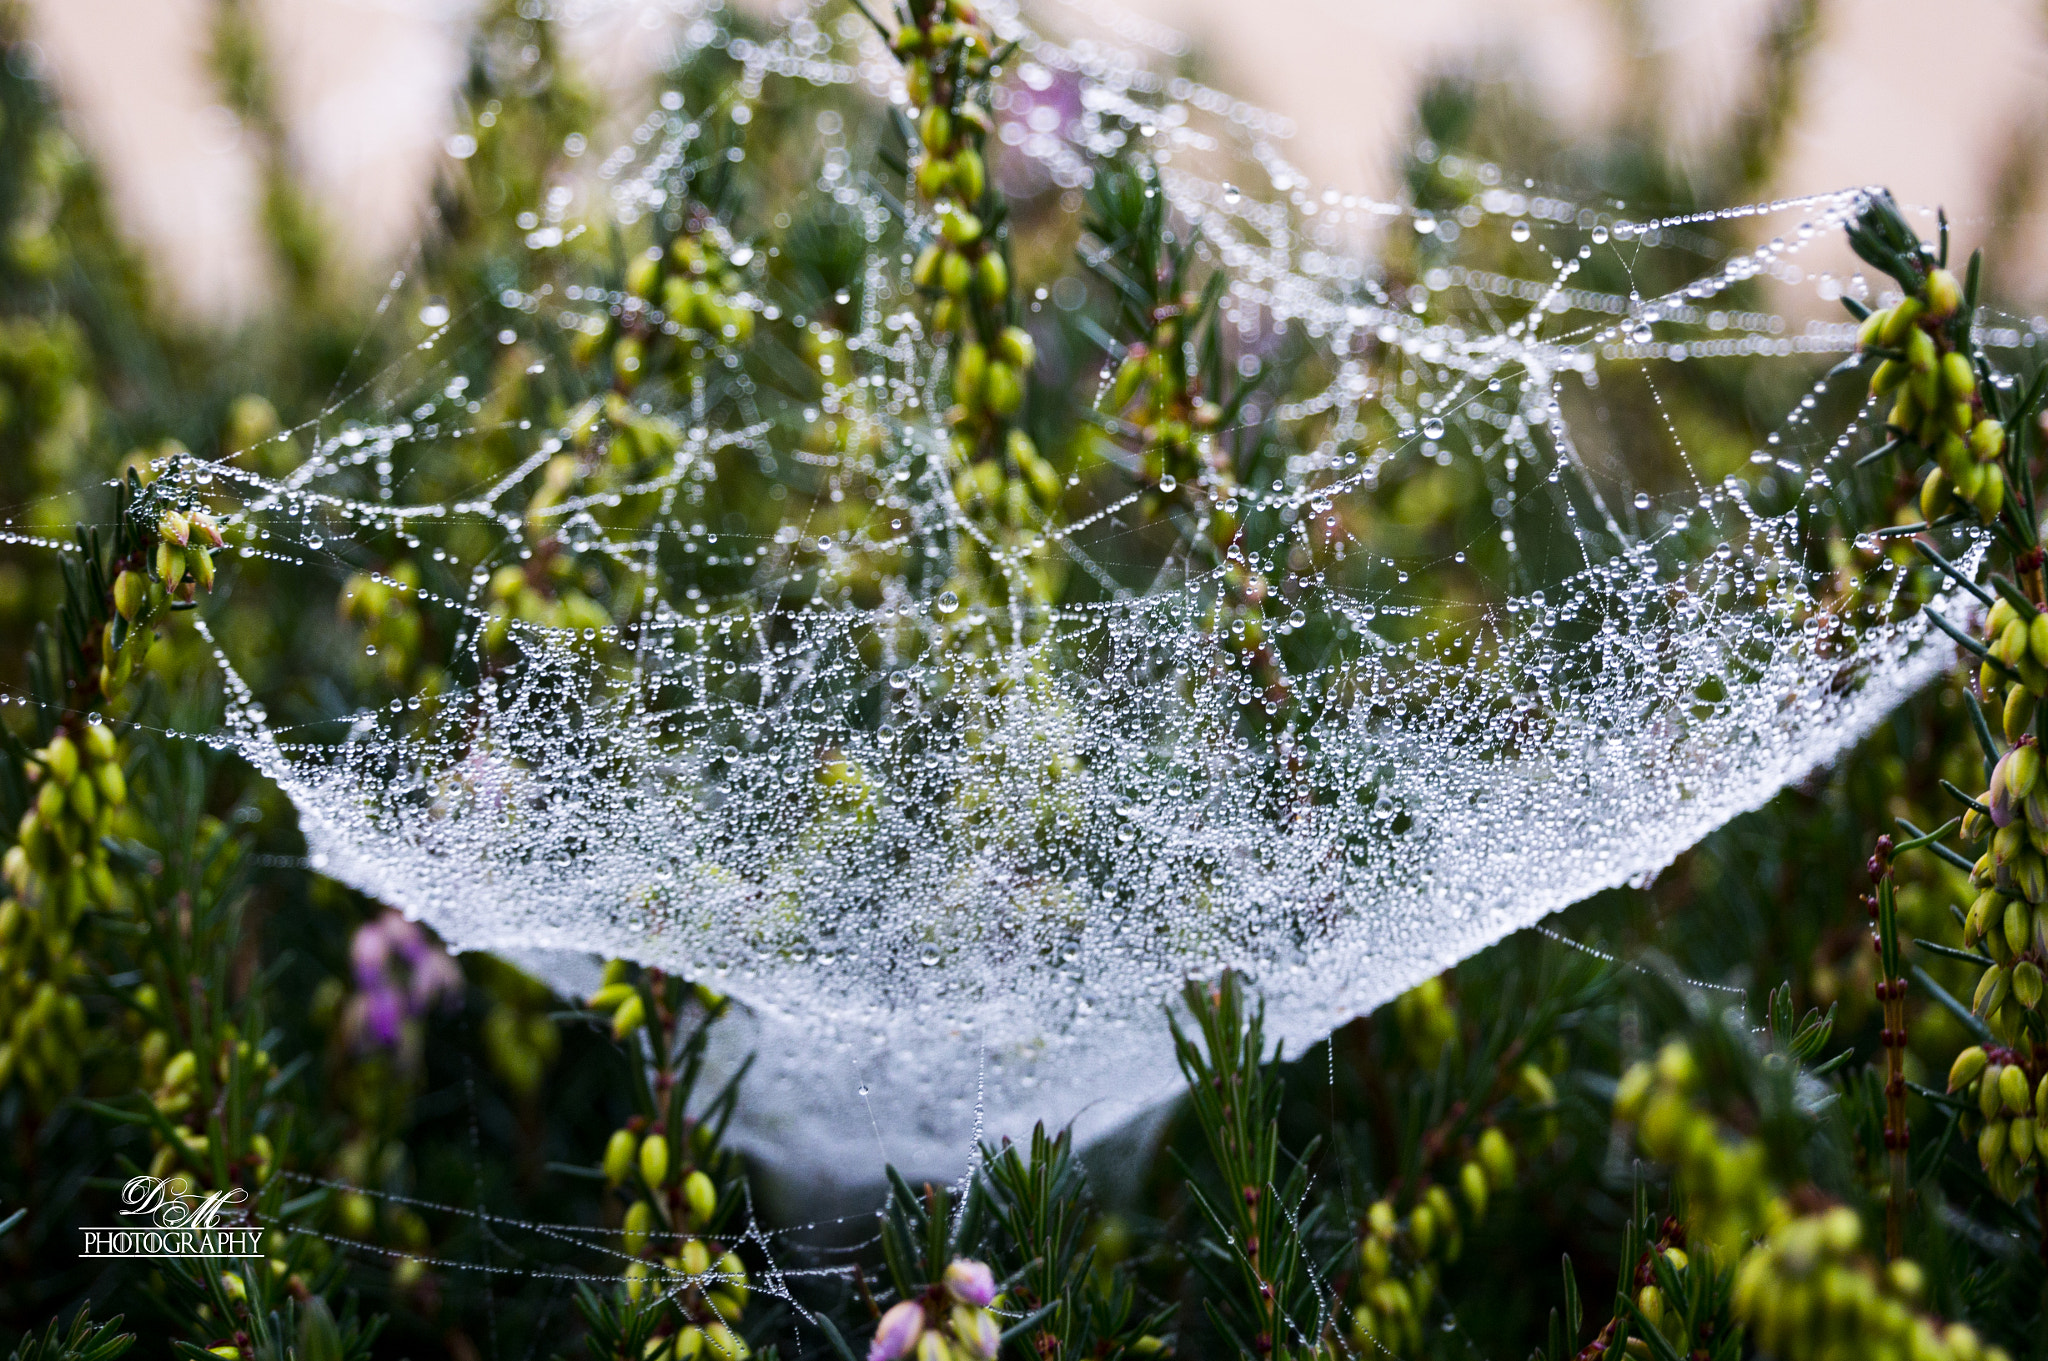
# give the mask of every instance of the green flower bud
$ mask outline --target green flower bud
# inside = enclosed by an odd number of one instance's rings
[[[962,149],[954,158],[953,179],[963,201],[970,207],[980,202],[986,187],[986,169],[984,160],[977,150],[970,146]]]
[[[1957,402],[1966,404],[1975,391],[1975,374],[1967,357],[1958,351],[1951,351],[1941,357],[1940,364],[1942,383],[1947,395]]]
[[[636,988],[629,982],[621,981],[603,985],[586,999],[587,1009],[598,1011],[611,1011],[636,994]]]
[[[1665,1314],[1665,1306],[1662,1293],[1656,1285],[1649,1285],[1641,1288],[1637,1294],[1636,1303],[1646,1322],[1652,1327],[1661,1331]]]
[[[1918,429],[1923,410],[1911,387],[1901,386],[1896,400],[1887,417],[1887,425],[1897,430],[1910,433]]]
[[[114,760],[119,754],[118,741],[111,726],[102,721],[88,721],[81,732],[81,740],[86,757],[97,764]]]
[[[1955,496],[1951,481],[1940,466],[1931,469],[1923,481],[1919,498],[1919,506],[1924,521],[1932,523],[1949,513],[1954,508]]]
[[[2043,988],[2043,976],[2040,967],[2030,960],[2022,960],[2013,969],[2013,994],[2022,1006],[2030,1010],[2037,1008],[2042,1000]]]
[[[953,394],[956,401],[973,411],[979,404],[989,366],[986,348],[977,341],[970,341],[961,347],[956,363],[953,381]]]
[[[113,586],[113,598],[117,612],[125,620],[133,622],[146,602],[148,586],[146,578],[134,571],[123,569],[117,576]]]
[[[919,137],[927,151],[936,155],[943,155],[952,136],[952,119],[948,111],[936,103],[926,108],[919,122]]]
[[[90,824],[98,813],[98,798],[96,788],[88,775],[72,782],[66,789],[66,798],[79,819]]]
[[[1870,382],[1870,390],[1873,396],[1882,397],[1899,390],[1909,375],[1909,370],[1903,361],[1889,358],[1881,361],[1873,372]]]
[[[970,245],[981,237],[983,225],[978,216],[957,206],[950,212],[943,213],[940,218],[941,235],[948,241],[959,246]]]
[[[2015,617],[2003,627],[1994,646],[1994,654],[2007,664],[2016,666],[2019,660],[2031,652],[2029,626]]]
[[[1970,431],[1969,447],[1972,454],[1979,462],[1989,462],[2003,454],[2005,445],[2005,431],[2001,422],[1991,417],[1977,422]]]
[[[1638,1061],[1625,1071],[1618,1082],[1613,1097],[1613,1110],[1615,1119],[1633,1124],[1639,1117],[1654,1081],[1654,1071],[1647,1061]]]
[[[638,1029],[645,1019],[645,1009],[641,996],[637,992],[621,1003],[613,1017],[612,1034],[614,1039],[619,1040]]]
[[[942,196],[953,177],[953,165],[939,155],[928,154],[920,160],[915,173],[916,184],[919,191],[925,198],[935,200]]]
[[[216,577],[210,551],[203,546],[193,545],[185,550],[188,564],[199,587],[204,590],[210,590]]]
[[[1965,936],[1967,944],[1973,945],[1994,928],[2002,928],[2006,901],[1996,890],[1986,890],[1977,897],[1965,917]]]
[[[1035,364],[1035,342],[1028,331],[1019,326],[1008,326],[1003,329],[997,340],[997,352],[1006,361],[1022,371],[1028,371]]]
[[[659,1188],[664,1185],[669,1169],[669,1148],[665,1134],[653,1133],[646,1136],[640,1144],[638,1162],[642,1177],[650,1187]]]
[[[78,748],[66,734],[59,732],[37,755],[44,765],[50,778],[60,785],[68,785],[77,775],[80,765]]]
[[[188,543],[190,532],[190,521],[186,515],[175,510],[163,512],[157,527],[160,540],[182,547]]]
[[[2003,1121],[1989,1120],[1978,1135],[1978,1152],[1981,1165],[1987,1170],[1997,1166],[2007,1149],[2007,1138]]]
[[[912,279],[914,286],[922,290],[930,290],[939,287],[941,266],[945,253],[941,245],[933,241],[920,251],[913,266]]]
[[[975,286],[977,294],[985,305],[997,307],[1007,299],[1010,285],[1008,267],[1002,255],[994,250],[988,250],[982,255],[976,265],[975,274]]]
[[[1469,1161],[1462,1165],[1459,1171],[1460,1188],[1468,1203],[1475,1221],[1484,1217],[1488,1195],[1488,1183],[1484,1170],[1478,1163]]]
[[[1980,1046],[1972,1045],[1961,1051],[1952,1063],[1947,1090],[1952,1093],[1964,1088],[1983,1074],[1989,1063],[1986,1051]],[[2048,1078],[2044,1078],[2044,1083],[2048,1083]]]
[[[940,267],[940,278],[943,291],[953,298],[964,297],[973,285],[975,272],[974,265],[962,254],[956,251],[946,251]],[[946,330],[952,329],[950,325],[940,325],[935,316],[934,324],[937,329]]]
[[[717,1199],[715,1186],[707,1174],[700,1170],[693,1170],[685,1179],[683,1187],[686,1201],[695,1220],[701,1224],[708,1224],[716,1209]]]
[[[607,1144],[602,1164],[607,1184],[614,1186],[622,1184],[630,1174],[635,1160],[636,1140],[631,1130],[622,1128],[613,1132]]]
[[[2015,744],[2029,731],[2037,708],[2038,699],[2023,687],[2015,686],[2007,697],[2002,718],[2007,742]],[[2034,625],[2029,626],[2029,646],[2031,652],[2037,640],[2048,640],[2048,627],[2039,628],[2035,625],[2048,625],[2048,614],[2037,615]]]
[[[630,260],[624,275],[625,291],[637,297],[646,298],[652,295],[659,278],[660,269],[658,253],[644,252]]]
[[[1505,1136],[1497,1127],[1488,1127],[1479,1136],[1476,1149],[1478,1161],[1483,1165],[1492,1189],[1502,1191],[1512,1186],[1515,1180],[1516,1164],[1514,1153]]]
[[[1946,434],[1960,438],[1967,435],[1971,430],[1975,416],[1973,408],[1967,400],[1959,400],[1949,404],[1942,409],[1946,428]]]
[[[2010,986],[2009,971],[2001,965],[1985,970],[1974,993],[1972,1008],[1976,1015],[1987,1017],[2004,1001]]]
[[[2030,1119],[2014,1119],[2008,1124],[2008,1150],[2015,1164],[2024,1166],[2031,1162],[2035,1151],[2034,1139],[2035,1123]]]
[[[1528,1105],[1539,1107],[1555,1104],[1557,1097],[1555,1085],[1550,1076],[1542,1067],[1534,1063],[1524,1063],[1518,1071],[1516,1085],[1518,1096]]]
[[[1984,465],[1983,485],[1969,497],[1981,518],[1987,521],[1995,520],[2002,511],[2005,494],[2005,480],[2002,468],[1996,464]]]
[[[2022,896],[2032,903],[2048,902],[2048,864],[2039,853],[2029,846],[2013,859],[2013,876]]]
[[[1938,268],[1930,272],[1923,290],[1926,301],[1926,311],[1928,316],[1937,321],[1944,321],[1953,315],[1961,305],[1962,295],[1960,286],[1954,275],[1945,268]]]
[[[1879,309],[1866,316],[1858,328],[1857,343],[1859,350],[1866,349],[1878,344],[1883,325],[1889,316],[1889,309]]]
[[[1936,451],[1939,466],[1946,472],[1957,495],[1965,499],[1972,499],[1982,490],[1984,466],[1969,457],[1967,446],[1958,436],[1950,434],[1942,438]]]
[[[1013,415],[1021,406],[1024,395],[1024,387],[1018,370],[1007,362],[992,361],[988,364],[984,385],[984,395],[988,408],[1001,418]]]
[[[1879,333],[1879,341],[1888,348],[1897,348],[1906,343],[1910,332],[1914,329],[1924,309],[1919,299],[1909,297],[1888,313]]]
[[[686,1241],[683,1247],[680,1260],[683,1271],[692,1278],[702,1278],[710,1269],[710,1258],[708,1250],[702,1241],[693,1238]]]
[[[645,1248],[653,1221],[653,1208],[647,1201],[636,1201],[628,1209],[624,1218],[623,1246],[628,1254],[637,1255]]]
[[[2026,949],[2032,933],[2032,914],[2027,902],[2014,901],[2007,904],[2002,922],[2004,938],[2009,950],[2017,954]]]
[[[1926,375],[1932,381],[1927,385],[1915,388],[1924,408],[1932,409],[1940,397],[1940,381],[1936,373],[1939,363],[1939,353],[1932,336],[1924,330],[1915,328],[1907,338],[1905,345],[1908,366],[1914,375]]]
[[[159,540],[155,554],[156,573],[167,589],[175,588],[185,575],[185,562],[183,551],[167,540]]]

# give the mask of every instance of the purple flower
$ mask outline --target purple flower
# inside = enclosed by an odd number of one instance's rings
[[[350,944],[350,961],[357,994],[348,1011],[348,1028],[359,1045],[397,1049],[406,1044],[408,1025],[438,1001],[459,998],[463,979],[453,960],[419,927],[391,910],[357,928]]]
[[[965,1304],[979,1308],[988,1306],[997,1292],[990,1268],[982,1263],[968,1259],[957,1259],[948,1265],[944,1274],[946,1287],[954,1298]]]
[[[903,1301],[889,1309],[880,1320],[868,1354],[868,1361],[897,1361],[910,1353],[923,1330],[924,1316],[922,1305],[915,1301]]]
[[[396,993],[380,987],[362,995],[362,1025],[364,1034],[374,1042],[386,1047],[395,1047],[399,1042],[402,1024],[406,1018],[402,1004]]]

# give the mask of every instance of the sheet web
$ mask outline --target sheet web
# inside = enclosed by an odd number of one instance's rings
[[[1429,211],[1317,189],[1283,159],[1280,120],[1187,81],[1153,77],[1145,53],[999,21],[1019,43],[999,129],[1012,182],[1056,202],[1134,141],[1148,148],[1179,230],[1200,236],[1239,373],[1285,367],[1222,430],[1248,469],[1227,507],[1192,496],[1188,519],[1146,515],[1146,488],[1108,457],[1072,483],[1063,514],[1006,546],[957,504],[943,415],[950,374],[908,277],[922,223],[850,167],[873,150],[832,113],[804,199],[843,211],[865,240],[859,304],[823,398],[753,380],[738,341],[714,350],[693,387],[634,393],[635,417],[670,433],[653,472],[537,497],[551,460],[580,437],[571,425],[496,419],[482,400],[502,337],[555,344],[627,304],[598,271],[559,288],[565,242],[658,219],[703,167],[709,122],[835,84],[876,106],[903,97],[894,62],[863,23],[804,9],[769,37],[742,38],[713,10],[684,26],[701,60],[731,64],[739,104],[694,110],[669,90],[597,172],[533,204],[533,278],[503,289],[498,314],[457,316],[400,286],[398,316],[423,334],[410,361],[296,430],[304,461],[267,475],[262,450],[161,465],[153,497],[211,506],[262,588],[339,597],[351,571],[449,625],[443,679],[325,724],[280,723],[241,675],[231,599],[206,608],[231,700],[223,735],[291,797],[317,868],[432,925],[454,948],[504,952],[575,995],[616,955],[697,978],[744,1004],[714,1043],[723,1066],[754,1056],[733,1132],[742,1147],[796,1175],[860,1184],[888,1157],[912,1172],[957,1171],[972,1134],[1021,1135],[1039,1118],[1094,1136],[1151,1109],[1177,1082],[1161,1009],[1184,978],[1241,968],[1265,997],[1271,1031],[1295,1050],[1477,949],[1599,890],[1653,874],[1699,837],[1832,756],[1945,663],[1903,572],[1864,540],[1856,586],[1841,579],[1844,482],[1868,441],[1861,376],[1822,376],[1854,340],[1847,325],[1802,325],[1726,301],[1759,274],[1858,289],[1824,270],[1858,190],[1725,211],[1770,223],[1756,249],[1723,255],[1699,217],[1641,220],[1473,166],[1465,202]],[[1600,414],[1601,385],[1662,383],[1663,364],[1786,365],[1814,381],[1740,472],[1707,480],[1671,416],[1655,450],[1616,440]],[[563,553],[614,583],[604,617],[556,628],[494,614],[493,582]],[[711,223],[765,344],[793,319],[776,299],[767,220]],[[1426,552],[1383,512],[1389,486],[1480,486],[1451,553]],[[1264,575],[1280,684],[1253,679],[1220,608],[1232,569]],[[1596,253],[1679,285],[1644,294],[1583,286]],[[1193,517],[1230,512],[1246,527],[1224,563],[1195,552]],[[461,452],[492,461],[462,495],[408,499]],[[1062,279],[1031,310],[1037,326],[1088,295]],[[2040,324],[1991,317],[1994,345],[2033,345]],[[1113,355],[1081,370],[1105,420]],[[829,420],[851,434],[822,454],[804,435]],[[995,566],[963,582],[970,540]],[[1394,281],[1426,237],[1426,268]]]

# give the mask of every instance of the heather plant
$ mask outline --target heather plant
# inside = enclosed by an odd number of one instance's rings
[[[1634,145],[1559,148],[1534,112],[1455,81],[1428,90],[1396,205],[1316,193],[1211,92],[953,0],[761,23],[708,11],[616,147],[557,19],[526,3],[479,14],[433,230],[382,300],[351,298],[294,176],[252,6],[218,7],[213,58],[225,100],[255,132],[288,313],[225,341],[163,318],[101,217],[97,186],[24,63],[1,72],[0,384],[15,445],[0,616],[20,630],[1,736],[0,1336],[18,1358],[588,1355],[593,1361],[1204,1356],[1998,1358],[2033,1353],[2048,1262],[2041,967],[2048,796],[2036,750],[2048,664],[2035,488],[2045,328],[1997,311],[1980,258],[1960,270],[1881,192],[1823,196],[1787,241],[1758,248],[1741,227],[1797,95],[1809,5],[1774,20],[1764,87],[1704,182]],[[80,1262],[76,1229],[117,1215],[135,1178],[239,1197],[260,1253]],[[1836,281],[1855,324],[1790,340],[1757,279],[1840,234],[1873,272]],[[1836,764],[1642,880],[1767,785]],[[1576,205],[1513,176],[1539,163],[1603,191]]]

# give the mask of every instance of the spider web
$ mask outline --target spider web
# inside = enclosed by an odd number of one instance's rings
[[[534,205],[534,277],[502,291],[500,315],[457,316],[396,286],[425,331],[410,362],[295,431],[311,451],[283,477],[244,454],[162,464],[156,495],[211,505],[271,589],[315,592],[355,568],[452,626],[446,682],[323,725],[277,723],[241,675],[230,601],[206,606],[231,703],[220,735],[290,795],[317,869],[431,924],[453,948],[500,951],[575,995],[610,955],[687,974],[744,1004],[714,1044],[723,1066],[754,1058],[733,1133],[741,1146],[792,1174],[849,1185],[873,1180],[884,1157],[913,1172],[956,1170],[973,1134],[1018,1135],[1040,1118],[1094,1137],[1152,1109],[1178,1082],[1160,1010],[1185,978],[1240,968],[1265,996],[1271,1032],[1296,1050],[1470,953],[1599,890],[1651,876],[1704,834],[1832,757],[1953,657],[1916,611],[1927,592],[1864,539],[1855,589],[1838,576],[1851,451],[1873,422],[1858,374],[1819,377],[1737,475],[1701,476],[1656,386],[1669,365],[1738,361],[1818,374],[1853,347],[1852,328],[1729,308],[1723,297],[1758,275],[1857,288],[1801,261],[1832,248],[1861,190],[1726,210],[1777,229],[1763,246],[1723,257],[1694,218],[1639,219],[1469,166],[1470,198],[1446,212],[1315,188],[1280,153],[1285,121],[1152,66],[1145,32],[1062,40],[1006,11],[995,22],[1018,46],[997,136],[1016,184],[1075,190],[1133,139],[1149,147],[1180,229],[1199,234],[1241,372],[1288,365],[1222,437],[1291,441],[1232,494],[1246,531],[1223,564],[1192,552],[1195,530],[1143,516],[1138,483],[1099,475],[1074,492],[1082,507],[1006,546],[957,505],[946,435],[946,357],[917,319],[907,245],[931,229],[848,169],[872,148],[823,124],[808,200],[845,210],[867,240],[850,378],[807,400],[756,382],[722,349],[695,390],[635,397],[675,437],[654,475],[532,508],[533,489],[570,429],[492,420],[479,401],[497,332],[560,340],[627,304],[597,276],[557,289],[564,242],[658,219],[688,180],[708,112],[664,97],[591,177]],[[895,62],[863,23],[804,8],[758,39],[707,9],[683,25],[698,59],[731,63],[746,108],[832,86],[877,105],[904,98]],[[491,577],[550,544],[626,581],[609,624],[566,629],[514,622],[489,646]],[[1376,509],[1382,488],[1441,477],[1486,489],[1451,555],[1422,552]],[[1281,687],[1255,681],[1218,618],[1232,567],[1266,574]],[[461,498],[406,500],[414,475],[486,434],[512,454]],[[1671,441],[1655,451],[1608,438],[1598,394],[1623,381],[1649,385]],[[768,228],[718,223],[763,328],[780,314],[764,268]],[[1595,251],[1684,280],[1650,295],[1596,291],[1576,281]],[[729,507],[718,486],[751,464],[785,497]],[[1502,236],[1541,248],[1523,273],[1456,244]],[[1413,243],[1428,237],[1438,262],[1398,289],[1383,262]],[[973,540],[997,567],[965,600],[954,567]],[[828,417],[859,435],[822,457],[799,434]],[[2031,345],[2042,326],[1987,316],[1993,347]],[[680,588],[677,558],[722,569],[725,589]],[[399,555],[433,565],[416,585],[379,568]],[[1023,584],[1050,564],[1067,584],[1048,599]],[[834,511],[846,494],[887,511],[858,523]]]

